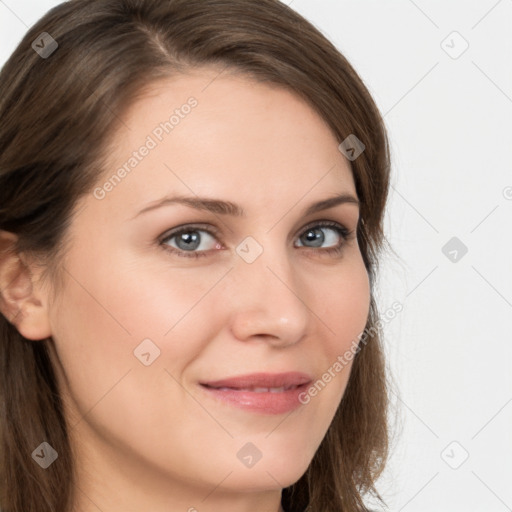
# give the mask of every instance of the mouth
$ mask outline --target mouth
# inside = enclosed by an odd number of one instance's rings
[[[204,387],[217,390],[224,391],[230,390],[241,391],[259,393],[279,393],[300,387],[299,385],[275,387],[245,387],[241,388],[233,387],[227,387],[225,386],[221,387],[217,387],[206,384],[202,384]]]
[[[312,377],[306,373],[292,371],[280,373],[257,373],[242,375],[213,381],[203,382],[201,384],[208,387],[217,389],[224,388],[247,391],[260,392],[280,392],[297,387],[312,381]]]
[[[299,400],[301,393],[306,391],[313,379],[307,374],[298,372],[289,372],[277,374],[261,373],[247,375],[207,382],[199,383],[209,397],[213,398],[217,403],[226,404],[249,411],[266,414],[280,414],[292,411],[304,403]]]

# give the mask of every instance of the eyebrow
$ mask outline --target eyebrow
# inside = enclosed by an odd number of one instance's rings
[[[242,207],[235,203],[227,201],[211,198],[195,196],[173,196],[171,197],[165,197],[150,204],[137,213],[132,219],[142,214],[164,206],[175,204],[182,204],[198,210],[205,210],[215,214],[230,215],[232,216],[245,217],[246,214]],[[344,193],[313,203],[305,210],[304,214],[309,215],[331,208],[340,204],[353,204],[359,207],[361,202],[355,197],[348,193]]]

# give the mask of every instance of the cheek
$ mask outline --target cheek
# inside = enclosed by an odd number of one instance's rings
[[[177,269],[164,273],[150,264],[113,252],[110,258],[100,260],[97,255],[83,251],[75,251],[69,255],[66,268],[64,291],[52,312],[52,332],[62,364],[72,381],[84,388],[91,400],[104,393],[105,386],[119,378],[131,367],[144,366],[137,357],[139,345],[149,349],[152,368],[178,370],[194,358],[201,348],[200,343],[207,339],[206,330],[215,328],[211,300],[202,300],[220,277],[195,269]]]
[[[141,265],[137,268],[125,258],[112,258],[117,264],[95,261],[92,254],[81,253],[69,256],[64,291],[52,312],[52,332],[60,364],[56,364],[60,387],[70,420],[70,425],[78,425],[78,435],[87,423],[103,435],[123,438],[127,445],[138,443],[147,438],[147,430],[157,433],[158,429],[175,428],[175,410],[190,411],[189,417],[199,414],[197,405],[189,400],[178,383],[185,369],[200,353],[216,325],[211,307],[215,299],[201,300],[220,277],[211,274],[199,276],[192,270],[193,280],[188,277],[186,271],[167,272],[165,277],[149,265]],[[150,365],[144,365],[144,354],[149,352]],[[174,448],[169,445],[167,454]]]
[[[335,273],[329,279],[325,279],[322,293],[317,296],[317,300],[319,315],[326,327],[327,331],[332,335],[327,338],[331,341],[328,345],[330,352],[335,351],[346,350],[353,340],[359,340],[358,336],[363,332],[368,318],[371,295],[368,274],[362,259],[354,259]]]
[[[350,374],[355,355],[368,318],[371,297],[368,274],[361,258],[354,261],[342,268],[325,283],[324,291],[317,299],[317,310],[324,326],[323,349],[323,373],[319,376],[320,382],[316,389],[318,393],[329,395],[329,399],[323,400],[323,407],[327,407],[326,413],[329,417],[333,415],[344,393]]]

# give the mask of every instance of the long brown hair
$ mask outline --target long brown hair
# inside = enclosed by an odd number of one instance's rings
[[[361,207],[357,237],[371,285],[371,303],[365,333],[354,361],[346,391],[327,433],[305,474],[293,485],[283,490],[282,502],[286,509],[325,512],[353,512],[365,510],[363,497],[367,492],[378,496],[374,483],[384,467],[388,448],[387,410],[388,406],[387,383],[374,289],[379,255],[384,247],[383,218],[389,186],[389,147],[383,120],[364,83],[341,53],[314,26],[290,8],[276,0],[72,0],[55,7],[30,28],[0,73],[0,229],[18,235],[15,251],[38,256],[53,284],[57,283],[65,236],[78,198],[91,191],[104,162],[110,138],[119,126],[119,117],[152,82],[207,64],[243,73],[258,81],[280,85],[305,99],[328,124],[340,143],[353,134],[366,146],[363,152],[350,162]],[[7,318],[0,316],[0,395],[1,401],[0,462],[1,508],[3,512],[70,512],[74,499],[74,463],[61,401],[45,343],[24,338]],[[58,460],[43,470],[30,455],[44,439],[58,452]],[[42,36],[46,43],[33,46]],[[45,32],[58,43],[54,47]],[[45,56],[35,49],[46,48]]]

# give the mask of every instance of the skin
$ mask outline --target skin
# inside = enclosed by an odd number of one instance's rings
[[[281,88],[255,82],[242,76],[205,68],[155,84],[124,115],[110,154],[111,164],[98,181],[99,187],[141,146],[154,128],[193,95],[199,103],[127,176],[100,200],[91,193],[80,199],[69,231],[70,241],[62,269],[64,286],[52,301],[52,287],[38,280],[38,268],[33,265],[30,286],[19,280],[4,292],[3,313],[13,320],[20,332],[32,340],[49,337],[79,473],[74,512],[133,512],[143,510],[155,512],[265,512],[280,512],[281,491],[303,476],[331,422],[345,390],[351,367],[350,363],[312,400],[291,413],[276,415],[246,411],[208,397],[197,382],[256,372],[304,371],[318,380],[364,329],[370,305],[369,280],[355,235],[346,241],[330,227],[318,229],[326,237],[319,248],[306,238],[306,227],[319,220],[334,221],[355,232],[359,214],[358,206],[347,202],[306,217],[302,212],[312,203],[345,192],[357,197],[349,163],[337,148],[339,142],[321,117],[299,97]],[[195,223],[219,228],[216,236],[200,230],[202,258],[186,258],[165,250],[158,238],[176,226]],[[171,194],[207,196],[237,203],[246,210],[243,218],[172,204],[135,216],[150,203]],[[147,367],[134,356],[134,350],[147,337],[160,349],[160,356]],[[235,248],[249,235],[264,249],[252,264],[241,258]],[[236,454],[249,441],[257,447],[263,456],[251,469],[241,463]],[[340,254],[325,254],[325,248],[343,244]],[[165,243],[179,252],[178,237]]]

